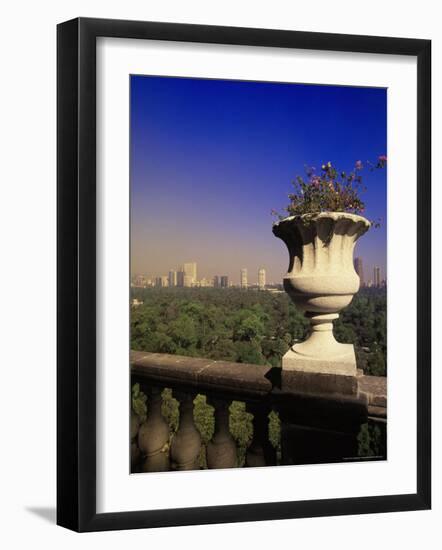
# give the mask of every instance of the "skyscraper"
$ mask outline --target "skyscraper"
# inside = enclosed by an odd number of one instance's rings
[[[221,288],[228,288],[228,276],[224,275],[220,277],[220,284]]]
[[[240,272],[240,284],[241,288],[246,289],[248,285],[247,270],[247,268],[242,268]]]
[[[360,285],[361,287],[365,286],[364,276],[363,269],[363,263],[362,258],[358,257],[356,257],[354,261],[354,268],[360,279]]]
[[[168,280],[168,286],[171,287],[176,287],[177,285],[177,273],[175,270],[171,270],[169,271]]]
[[[177,286],[180,287],[184,287],[184,272],[181,270],[177,272]]]
[[[194,285],[196,283],[197,279],[197,264],[194,262],[190,262],[188,263],[184,263],[183,267],[184,277],[184,286],[186,287],[190,287]]]
[[[374,275],[373,282],[374,286],[378,289],[381,285],[381,280],[380,267],[378,266],[374,266],[373,277]]]
[[[217,275],[216,274],[213,278],[213,284],[214,288],[219,288],[220,286],[220,277]]]
[[[263,290],[265,289],[266,281],[266,273],[264,268],[260,268],[258,271],[258,286],[259,290]]]

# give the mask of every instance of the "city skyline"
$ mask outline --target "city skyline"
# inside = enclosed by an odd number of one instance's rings
[[[366,270],[366,266],[362,257],[354,257],[354,267],[357,274],[359,275],[361,287],[371,287],[369,286],[379,287],[386,283],[387,277],[386,272],[382,272],[380,266],[374,265],[372,267],[372,271]],[[373,274],[373,278],[366,278],[367,271]]]
[[[228,275],[218,274],[211,275],[213,276],[197,278],[197,262],[188,262],[176,268],[171,268],[166,276],[158,272],[132,273],[131,282],[135,286],[153,286],[182,287],[205,286],[212,286],[221,288],[225,288],[232,285],[244,288],[248,288],[248,286],[258,286],[263,289],[266,285],[266,268],[260,267],[257,272],[256,281],[254,277],[251,283],[248,279],[248,268],[240,268],[239,282],[234,282]],[[186,274],[186,266],[192,266],[193,277],[189,278]],[[139,282],[143,281],[143,284],[136,285],[137,281]],[[273,282],[270,284],[280,284],[280,282]]]
[[[375,160],[379,154],[386,154],[386,90],[381,89],[159,77],[133,76],[131,80],[131,273],[147,273],[154,270],[159,276],[168,274],[172,265],[183,265],[190,257],[200,266],[198,276],[207,279],[217,274],[224,275],[236,283],[240,282],[238,266],[246,265],[250,273],[256,273],[265,264],[268,280],[281,283],[288,264],[288,255],[284,245],[273,236],[271,209],[283,210],[294,176],[302,173],[305,164],[319,167],[322,162],[330,160],[339,168],[351,170],[356,160]],[[355,256],[365,257],[367,265],[378,265],[385,274],[386,263],[386,171],[369,172],[366,168],[362,173],[369,191],[362,197],[366,203],[366,216],[372,220],[383,219],[381,227],[369,231],[356,245]]]
[[[257,286],[264,289],[266,285],[280,285],[283,281],[267,281],[267,270],[263,267],[258,268],[256,275],[249,280],[249,271],[247,267],[240,268],[238,280],[231,279],[228,275],[214,274],[198,279],[196,276],[198,270],[196,262],[188,262],[175,269],[169,269],[167,276],[158,272],[133,273],[131,279],[132,283],[138,279],[143,279],[152,283],[160,279],[165,280],[167,277],[167,287],[180,287],[203,286],[226,287],[230,285],[246,288],[249,286]],[[360,276],[361,287],[372,286],[379,286],[386,284],[387,274],[381,270],[380,266],[375,265],[371,266],[373,268],[366,271],[373,274],[373,278],[366,278],[365,274],[367,266],[362,258],[358,256],[354,258],[354,266],[356,273]],[[195,278],[190,282],[185,276],[185,265],[194,267]],[[202,281],[206,284],[199,285]]]

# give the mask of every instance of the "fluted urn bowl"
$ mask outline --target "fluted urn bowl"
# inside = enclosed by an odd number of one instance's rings
[[[355,293],[359,290],[360,280],[353,263],[353,253],[356,241],[370,228],[370,222],[362,216],[340,212],[325,212],[288,217],[274,224],[273,233],[284,241],[289,251],[289,268],[284,280],[284,288],[296,306],[310,318],[313,332],[305,342],[293,346],[292,350],[300,354],[313,357],[329,357],[348,353],[348,349],[334,339],[332,331],[332,321],[338,317],[339,312],[350,303]]]

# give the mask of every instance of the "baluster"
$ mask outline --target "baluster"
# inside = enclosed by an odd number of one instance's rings
[[[138,437],[138,444],[141,451],[145,458],[141,469],[146,472],[168,471],[169,467],[168,449],[169,437],[169,427],[161,412],[162,399],[161,394],[161,389],[157,388],[151,388],[144,392],[149,396],[148,401],[148,412],[146,421],[140,426]]]
[[[131,451],[131,469],[135,470],[139,462],[141,457],[141,453],[137,443],[137,438],[140,425],[140,419],[138,415],[133,411],[131,411],[130,425]]]
[[[216,399],[209,399],[209,403],[215,408],[215,431],[212,440],[208,443],[206,451],[207,462],[208,468],[232,468],[237,467],[237,452],[235,440],[230,433],[229,426],[229,407],[230,403]]]
[[[179,408],[180,416],[178,429],[172,440],[171,447],[171,458],[172,468],[176,470],[192,470],[200,468],[199,461],[201,446],[201,436],[194,423],[193,408],[193,403],[194,395],[188,393],[174,392],[174,396],[179,402]]]
[[[276,464],[276,453],[269,439],[269,418],[268,420],[269,409],[267,406],[254,403],[246,403],[247,411],[253,414],[253,436],[252,441],[246,452],[246,467],[256,467],[267,466]]]

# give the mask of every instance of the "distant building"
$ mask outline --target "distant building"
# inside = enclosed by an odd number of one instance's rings
[[[242,268],[240,272],[240,285],[242,289],[246,289],[248,285],[247,269],[246,268]]]
[[[223,288],[228,288],[229,284],[228,277],[227,275],[224,275],[220,277],[220,287]]]
[[[373,277],[373,283],[376,288],[379,288],[381,285],[381,278],[380,267],[378,266],[374,266]]]
[[[360,279],[360,285],[361,287],[365,286],[364,276],[363,269],[363,263],[362,258],[358,257],[356,257],[354,261],[354,268]]]
[[[169,280],[167,275],[162,275],[164,276],[156,277],[155,280],[155,287],[162,288],[168,287]]]
[[[190,262],[188,263],[184,263],[183,267],[184,277],[184,286],[186,287],[190,287],[194,285],[197,281],[197,264],[194,262]]]
[[[214,288],[220,288],[220,277],[217,275],[216,274],[213,278],[213,284]]]
[[[184,272],[185,271],[181,270],[177,272],[177,286],[180,287],[184,287]]]
[[[132,282],[132,286],[139,287],[144,287],[148,286],[147,283],[148,279],[143,275],[137,275],[133,277]]]
[[[258,286],[259,290],[264,290],[266,285],[266,272],[264,268],[260,268],[258,272]]]
[[[168,286],[171,287],[176,287],[177,285],[177,273],[175,270],[171,270],[169,271],[168,280]]]

